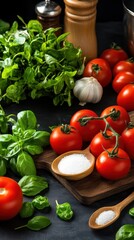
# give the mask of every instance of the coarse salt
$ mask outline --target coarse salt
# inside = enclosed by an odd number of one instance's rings
[[[68,155],[62,158],[59,163],[58,166],[59,171],[65,174],[78,174],[83,172],[88,169],[91,165],[91,163],[84,154],[71,154],[69,155]]]
[[[114,211],[110,210],[106,210],[108,211],[104,211],[101,213],[99,215],[96,219],[95,222],[97,225],[103,225],[111,221],[115,216],[116,215]]]

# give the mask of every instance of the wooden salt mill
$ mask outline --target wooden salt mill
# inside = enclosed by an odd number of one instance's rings
[[[70,33],[67,38],[68,41],[74,43],[72,44],[76,47],[80,47],[82,50],[83,54],[86,58],[86,62],[92,59],[97,57],[97,47],[96,26],[96,8],[98,1],[99,0],[64,0],[65,6],[64,27],[64,32],[68,32]]]

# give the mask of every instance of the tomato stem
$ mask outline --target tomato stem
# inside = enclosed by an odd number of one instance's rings
[[[114,120],[118,119],[118,118],[120,115],[120,111],[113,108],[110,112],[110,113],[105,115],[102,117],[88,117],[86,116],[79,119],[79,123],[80,121],[81,126],[85,126],[90,120],[103,120],[105,123],[105,128],[103,132],[103,135],[107,135],[106,132],[109,128],[113,133],[113,134],[115,137],[116,138],[115,145],[112,151],[110,152],[108,152],[110,156],[110,157],[114,157],[116,156],[118,152],[119,140],[119,134],[113,129],[109,123],[108,124],[107,118],[110,117]]]

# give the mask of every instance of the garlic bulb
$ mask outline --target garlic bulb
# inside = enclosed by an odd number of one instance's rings
[[[82,106],[83,106],[88,102],[96,103],[100,101],[102,97],[103,93],[103,88],[96,78],[92,77],[83,77],[75,82],[75,85],[73,89],[74,96],[78,98],[80,102],[79,104]]]

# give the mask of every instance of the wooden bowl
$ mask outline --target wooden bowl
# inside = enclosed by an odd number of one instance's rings
[[[89,147],[84,150],[80,150],[65,152],[67,153],[62,154],[59,156],[52,162],[51,167],[52,171],[58,175],[69,180],[73,180],[74,181],[82,179],[86,177],[92,173],[94,169],[95,161],[95,157],[90,153],[89,148]],[[69,156],[70,154],[70,158],[72,154],[83,154],[90,162],[90,166],[86,170],[79,173],[73,174],[75,173],[71,174],[64,173],[59,170],[58,165],[60,163],[61,159],[65,157],[65,156]]]

